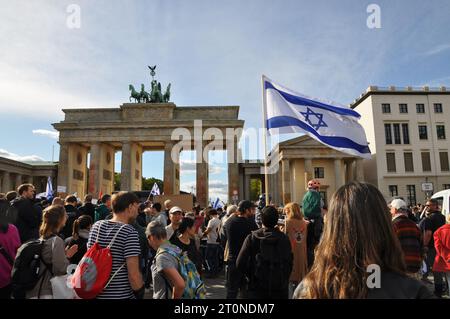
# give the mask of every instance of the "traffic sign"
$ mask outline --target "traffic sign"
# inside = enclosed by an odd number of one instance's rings
[[[422,191],[427,192],[433,191],[433,183],[429,182],[425,182],[423,183],[422,184]]]

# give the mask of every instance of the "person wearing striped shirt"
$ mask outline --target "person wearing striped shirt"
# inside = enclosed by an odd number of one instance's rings
[[[141,253],[138,234],[132,225],[135,221],[138,214],[139,200],[137,196],[130,192],[120,192],[112,196],[112,202],[113,218],[109,220],[102,220],[95,223],[92,228],[87,245],[88,249],[93,246],[96,241],[98,234],[98,242],[103,249],[108,246],[115,237],[111,250],[112,258],[113,262],[110,280],[107,286],[97,297],[97,299],[142,299],[145,293],[144,285],[139,266],[139,257]]]
[[[423,258],[422,257],[422,252],[423,248],[422,243],[422,235],[418,225],[408,218],[407,204],[401,199],[394,199],[389,205],[392,218],[393,229],[398,238],[404,253],[404,258],[408,273],[413,274],[416,279],[421,279],[418,273],[421,267]]]

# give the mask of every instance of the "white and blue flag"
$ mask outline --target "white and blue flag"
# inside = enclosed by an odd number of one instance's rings
[[[151,191],[151,195],[160,195],[160,190],[156,182],[155,182],[153,186]]]
[[[50,176],[49,176],[47,180],[46,190],[45,197],[49,200],[53,198],[53,191],[52,180]]]
[[[213,204],[212,202],[212,208],[214,209],[223,208],[223,205],[220,200],[218,196]]]
[[[364,129],[358,122],[360,115],[355,111],[345,106],[334,103],[330,104],[316,99],[309,98],[284,87],[263,76],[265,118],[267,131],[272,135],[283,133],[304,133],[315,139],[321,143],[339,151],[364,158],[370,158],[371,154],[368,145]]]

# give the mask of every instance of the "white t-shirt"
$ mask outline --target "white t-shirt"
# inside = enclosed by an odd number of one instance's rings
[[[219,229],[221,224],[221,220],[217,217],[213,217],[208,223],[207,228],[211,229],[207,236],[207,243],[210,244],[217,244],[218,232]]]
[[[167,239],[170,240],[170,239],[174,233],[175,231],[172,226],[174,225],[171,224],[167,226],[166,227]]]

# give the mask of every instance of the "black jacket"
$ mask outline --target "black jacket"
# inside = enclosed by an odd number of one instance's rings
[[[94,205],[91,203],[86,203],[78,209],[81,215],[87,215],[91,217],[93,222],[95,221],[95,205]]]
[[[40,211],[34,204],[32,200],[22,197],[18,197],[12,201],[11,204],[17,211],[17,218],[15,226],[17,227],[20,235],[21,242],[23,243],[27,241],[39,238],[39,228],[41,220]]]
[[[246,237],[237,259],[236,266],[242,274],[246,275],[249,281],[249,297],[258,299],[265,298],[273,298],[277,299],[284,298],[288,299],[288,284],[293,265],[293,255],[291,249],[291,245],[288,237],[277,228],[263,228],[254,231]],[[279,267],[275,276],[282,274],[284,280],[283,287],[277,290],[273,290],[269,293],[263,286],[256,277],[258,264],[257,259],[257,255],[261,253],[261,241],[275,245],[276,249],[270,259],[272,260],[276,258]]]
[[[80,214],[78,210],[75,206],[71,205],[65,205],[64,207],[66,211],[68,217],[65,225],[61,232],[62,236],[63,234],[64,239],[69,237],[72,235],[73,229],[73,224],[76,219],[80,216]]]
[[[83,257],[84,255],[87,251],[87,247],[88,239],[83,238],[79,237],[78,239],[74,239],[72,236],[65,239],[65,243],[66,247],[70,247],[74,245],[78,245],[78,249],[77,251],[69,260],[71,264],[78,264]]]

